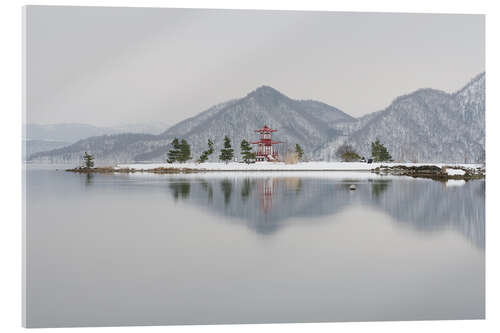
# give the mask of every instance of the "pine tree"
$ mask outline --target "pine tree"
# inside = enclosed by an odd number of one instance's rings
[[[180,145],[180,150],[178,160],[179,162],[183,163],[191,159],[191,153],[190,146],[185,139],[182,139]]]
[[[381,143],[380,142],[378,138],[377,137],[376,141],[371,143],[372,156],[375,162],[383,162],[392,160],[392,157],[385,146]]]
[[[94,167],[94,156],[85,152],[83,158],[85,164],[85,168],[89,169],[93,167]]]
[[[351,145],[347,144],[344,144],[338,148],[336,152],[336,156],[341,159],[345,162],[350,162],[359,161],[361,157],[357,153]]]
[[[244,138],[241,142],[240,146],[241,152],[244,162],[248,164],[253,160],[255,159],[255,155],[252,151],[251,152],[252,148],[248,142]]]
[[[298,144],[296,144],[295,149],[295,151],[297,155],[298,160],[302,160],[302,159],[304,152],[300,145]]]
[[[173,163],[177,161],[178,161],[180,154],[181,146],[177,137],[171,143],[172,149],[169,150],[168,153],[167,163]]]
[[[208,145],[209,149],[204,151],[203,151],[198,161],[199,163],[203,163],[208,159],[209,155],[211,155],[214,151],[214,144],[212,140],[210,139],[208,139]]]
[[[208,159],[208,153],[207,155],[206,151],[203,151],[198,160],[198,163],[203,163],[207,161]]]
[[[233,150],[231,147],[231,141],[229,137],[227,136],[225,136],[224,141],[224,147],[225,148],[221,149],[221,153],[219,157],[220,160],[225,162],[227,163],[233,159]]]

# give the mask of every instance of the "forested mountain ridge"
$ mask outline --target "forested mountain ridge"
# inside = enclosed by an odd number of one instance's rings
[[[297,142],[303,147],[307,158],[315,160],[336,160],[335,151],[342,144],[349,143],[363,156],[370,156],[370,143],[378,138],[389,150],[394,160],[412,162],[484,162],[485,120],[485,73],[481,73],[459,90],[452,94],[433,89],[420,89],[412,93],[398,97],[385,109],[356,119],[336,108],[321,102],[310,100],[295,100],[268,86],[260,87],[241,98],[216,105],[197,115],[182,121],[158,135],[131,134],[111,135],[89,138],[66,147],[32,155],[31,160],[50,162],[74,162],[86,151],[92,152],[98,160],[113,162],[140,161],[164,161],[171,141],[176,137],[186,139],[191,146],[192,155],[195,160],[206,148],[208,139],[214,140],[216,152],[222,147],[223,137],[229,135],[236,153],[239,157],[239,145],[242,139],[253,141],[257,139],[255,130],[266,125],[278,129],[273,138],[282,142],[280,151],[290,150]],[[211,156],[212,160],[217,158],[218,152]]]

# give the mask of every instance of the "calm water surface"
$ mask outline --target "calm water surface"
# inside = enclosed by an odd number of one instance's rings
[[[275,172],[253,173],[213,173],[182,175],[123,174],[111,175],[81,175],[31,166],[26,171],[27,264],[27,325],[32,327],[183,324],[448,319],[484,318],[484,181],[444,183],[419,179],[382,177],[367,173]],[[349,190],[350,184],[356,184],[356,191]]]

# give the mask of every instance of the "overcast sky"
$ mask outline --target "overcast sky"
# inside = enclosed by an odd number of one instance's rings
[[[452,93],[485,69],[484,50],[484,15],[388,14],[282,11],[212,10],[78,7],[28,7],[27,16],[28,122],[41,123],[77,122],[101,125],[157,121],[173,124],[226,100],[242,97],[261,85],[269,85],[294,99],[315,99],[334,106],[355,117],[386,108],[395,97],[422,88],[437,88]]]

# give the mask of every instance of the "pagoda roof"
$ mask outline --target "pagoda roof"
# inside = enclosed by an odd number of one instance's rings
[[[260,129],[256,130],[255,131],[255,132],[262,133],[269,133],[278,131],[276,129],[272,129],[270,128],[266,125],[264,125],[264,127]]]

